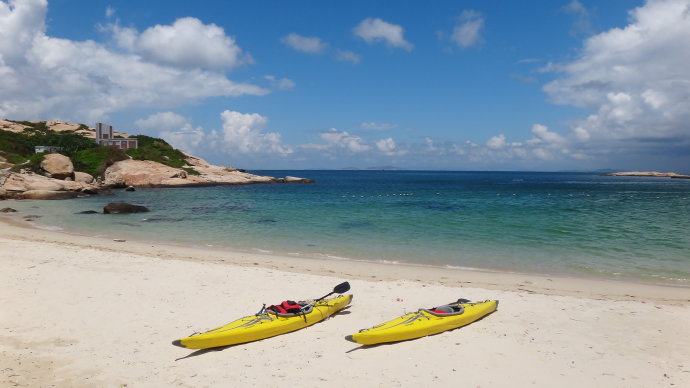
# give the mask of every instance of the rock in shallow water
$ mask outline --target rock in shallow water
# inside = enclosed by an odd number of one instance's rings
[[[149,212],[149,209],[143,206],[135,205],[123,202],[113,202],[106,205],[102,211],[106,214],[119,214],[132,213]]]
[[[92,210],[87,210],[85,211],[81,211],[74,214],[98,214],[99,212]]]

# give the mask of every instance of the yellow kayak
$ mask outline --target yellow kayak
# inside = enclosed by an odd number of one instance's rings
[[[341,295],[333,298],[314,301],[298,302],[300,306],[299,311],[291,313],[284,310],[276,311],[270,309],[264,309],[258,314],[245,317],[209,331],[173,341],[173,345],[191,349],[201,349],[245,343],[271,337],[301,329],[323,320],[344,308],[352,301],[352,295]]]
[[[489,300],[482,302],[471,302],[465,299],[461,299],[456,302],[446,305],[429,309],[420,309],[416,312],[409,313],[395,319],[361,331],[345,338],[359,344],[368,345],[413,339],[439,333],[469,324],[495,311],[498,304],[498,300]]]

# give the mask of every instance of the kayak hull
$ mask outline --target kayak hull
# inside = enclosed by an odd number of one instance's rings
[[[173,341],[174,345],[190,349],[202,349],[246,343],[271,337],[298,330],[324,320],[349,305],[352,299],[352,295],[343,295],[334,298],[320,301],[313,306],[312,311],[304,315],[286,316],[277,315],[267,311],[257,315],[244,317],[209,331]]]
[[[464,313],[445,316],[441,314],[434,314],[426,310],[421,309],[416,312],[409,313],[347,337],[347,339],[360,344],[367,345],[408,340],[436,334],[472,323],[495,311],[498,304],[498,300],[488,300],[484,302],[472,303],[461,303],[453,304],[464,307]]]

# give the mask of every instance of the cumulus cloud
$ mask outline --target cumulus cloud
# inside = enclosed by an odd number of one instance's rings
[[[320,137],[325,140],[332,146],[350,151],[351,152],[358,153],[370,150],[371,146],[367,145],[365,141],[359,136],[349,134],[347,131],[339,131],[333,128],[326,132],[320,133]]]
[[[310,37],[302,36],[295,33],[291,33],[281,38],[281,42],[295,50],[308,53],[317,53],[323,51],[327,46],[327,44],[321,41],[321,39],[317,37]]]
[[[404,31],[401,26],[389,23],[379,18],[368,18],[363,20],[360,24],[355,27],[353,31],[355,35],[361,38],[366,42],[371,44],[374,43],[382,42],[391,47],[400,48],[410,51],[415,47],[403,38]]]
[[[157,25],[144,30],[140,35],[133,28],[121,28],[117,25],[111,26],[116,40],[121,47],[141,55],[153,62],[174,66],[192,68],[203,67],[227,69],[254,62],[251,56],[245,53],[236,43],[234,38],[225,34],[224,29],[214,24],[203,24],[199,19],[191,17],[177,19],[172,25]]]
[[[505,147],[506,147],[506,139],[505,135],[501,134],[494,136],[489,139],[486,144],[490,149],[501,149]]]
[[[630,24],[623,28],[615,28],[588,38],[578,58],[570,63],[552,65],[549,70],[560,72],[559,78],[545,85],[544,89],[555,103],[572,105],[591,110],[593,114],[573,124],[570,138],[582,143],[584,153],[606,153],[608,149],[618,148],[626,152],[634,149],[639,154],[651,154],[662,148],[665,152],[690,146],[690,134],[686,126],[690,119],[690,34],[690,0],[649,0],[645,5],[630,11]]]
[[[242,56],[231,38],[225,36],[220,28],[189,20],[166,27],[158,26],[147,31],[145,39],[135,31],[125,29],[115,34],[124,46],[135,51],[114,51],[94,41],[79,42],[47,36],[45,23],[47,0],[24,0],[7,3],[0,0],[0,96],[0,117],[34,118],[50,118],[90,122],[102,120],[112,113],[133,108],[168,108],[217,96],[263,95],[269,91],[255,85],[230,81],[222,72],[188,67],[195,63],[204,67],[236,65]],[[185,25],[191,28],[190,32],[197,40],[198,50],[190,47],[189,41],[179,35]],[[172,52],[170,54],[159,53],[156,48],[143,50],[156,39]],[[192,59],[182,52],[185,47],[202,58]],[[217,49],[220,53],[208,53],[210,49]],[[181,38],[177,42],[170,36]]]
[[[407,151],[399,148],[395,140],[390,137],[378,140],[376,144],[377,149],[384,154],[389,156],[398,155],[403,155],[407,153]]]
[[[547,126],[539,124],[534,124],[531,131],[534,136],[533,140],[528,141],[533,144],[540,143],[553,144],[564,143],[565,139],[558,134],[559,133],[549,131]]]
[[[458,23],[454,28],[450,38],[459,48],[468,48],[481,42],[481,37],[480,33],[485,21],[483,16],[479,12],[472,10],[464,10],[458,18]]]
[[[228,153],[237,152],[245,154],[266,153],[266,152],[283,156],[293,153],[293,148],[282,144],[282,138],[280,134],[271,132],[267,133],[263,130],[269,119],[256,113],[248,114],[235,111],[226,110],[220,114],[223,122],[220,146],[224,152]]]
[[[147,133],[155,137],[163,138],[174,147],[189,153],[194,153],[197,149],[207,137],[205,133],[201,127],[194,128],[190,119],[181,115],[171,112],[160,112],[143,119],[135,120],[135,126],[143,133]]]

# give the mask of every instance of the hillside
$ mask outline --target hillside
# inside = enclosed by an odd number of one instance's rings
[[[52,121],[35,122],[0,120],[0,198],[35,199],[60,199],[100,193],[107,189],[131,186],[138,187],[170,187],[212,185],[231,185],[265,183],[312,183],[309,179],[291,177],[279,178],[255,175],[230,167],[215,166],[200,158],[185,153],[172,147],[165,140],[142,135],[131,135],[114,132],[114,137],[138,139],[138,149],[123,150],[115,147],[98,145],[95,141],[95,130],[83,124],[75,124]],[[54,152],[35,152],[35,146],[58,147]]]
[[[171,167],[184,169],[188,173],[194,175],[200,174],[192,166],[187,165],[185,154],[171,146],[163,140],[142,135],[131,135],[115,132],[115,138],[136,138],[139,145],[138,149],[123,151],[116,148],[100,146],[95,141],[95,130],[83,124],[73,124],[54,121],[47,121],[35,122],[0,120],[0,156],[8,163],[15,165],[14,170],[23,169],[39,173],[39,166],[44,156],[44,153],[34,153],[34,146],[45,146],[60,147],[58,152],[70,158],[74,165],[75,171],[85,172],[97,178],[102,178],[106,168],[117,161],[129,159],[154,161]]]

